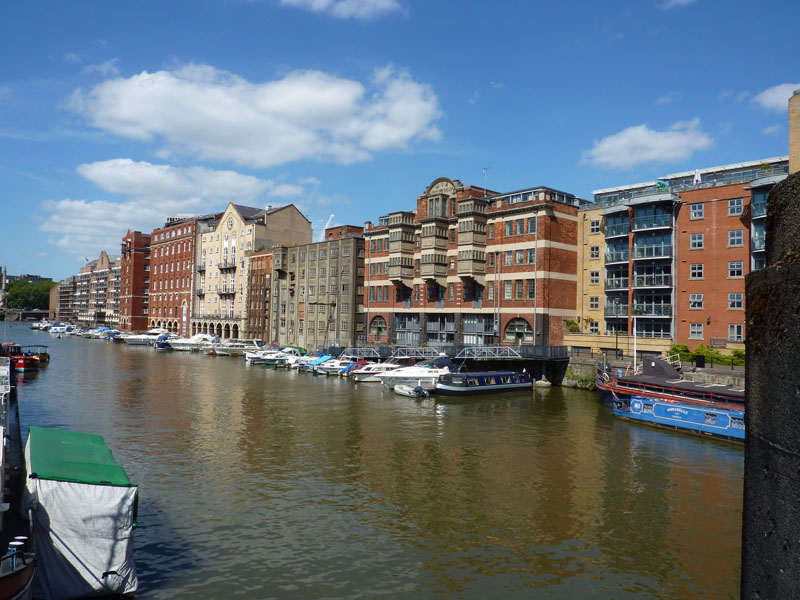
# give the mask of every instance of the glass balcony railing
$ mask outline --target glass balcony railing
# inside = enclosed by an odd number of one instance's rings
[[[662,214],[658,215],[654,215],[642,216],[633,218],[631,225],[631,230],[637,230],[657,228],[671,227],[672,223],[672,216],[668,214]]]
[[[617,223],[619,224],[606,225],[605,230],[605,237],[607,238],[628,235],[629,231],[629,223]]]
[[[626,276],[621,278],[607,278],[605,281],[605,288],[608,290],[623,289],[627,289],[629,286],[629,280]]]
[[[633,312],[634,316],[672,316],[672,305],[664,303],[641,303],[636,305],[635,303]]]
[[[764,216],[766,215],[767,206],[765,202],[759,202],[751,204],[751,217],[754,218]]]
[[[626,249],[626,251],[606,251],[605,256],[605,264],[616,262],[627,262],[629,259],[629,253]]]
[[[627,317],[629,305],[625,304],[614,304],[608,305],[608,303],[605,307],[604,314],[607,317],[613,316],[620,317]]]
[[[672,287],[672,276],[669,274],[648,274],[646,275],[634,275],[634,287]]]
[[[765,250],[765,236],[760,236],[758,237],[751,237],[751,251],[761,251]]]
[[[671,244],[663,244],[659,245],[634,246],[634,258],[654,258],[671,257],[672,253],[672,248]]]

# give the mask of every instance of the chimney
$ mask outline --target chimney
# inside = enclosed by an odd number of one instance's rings
[[[789,100],[789,174],[800,172],[800,90],[796,90],[793,95]]]

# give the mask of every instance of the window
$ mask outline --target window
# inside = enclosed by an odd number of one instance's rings
[[[728,270],[729,268],[728,277],[731,278],[743,278],[743,261],[734,261],[729,263]]]
[[[494,257],[494,252],[489,252],[487,255],[487,266],[490,267],[494,267],[495,262]]]
[[[743,342],[743,324],[729,324],[728,333],[728,341],[735,342]]]
[[[599,284],[600,280],[600,278],[599,271],[591,271],[590,274],[590,284],[594,285]]]
[[[704,279],[704,266],[703,262],[698,264],[690,264],[690,275],[689,279],[694,279],[692,280],[700,279]]]
[[[728,247],[739,247],[743,246],[743,230],[732,230],[728,232]]]
[[[488,239],[494,239],[494,225],[493,223],[488,225],[487,236]]]
[[[504,265],[507,266],[511,266],[512,264],[513,255],[512,251],[506,251],[504,254]]]
[[[449,282],[448,287],[448,300],[450,301],[454,301],[454,284]]]
[[[517,280],[515,283],[515,299],[520,300],[524,299],[523,298],[523,280]]]
[[[690,219],[693,220],[704,219],[704,203],[695,203],[690,205]]]
[[[527,280],[527,299],[531,300],[536,298],[535,297],[535,281],[534,279],[531,279]]]
[[[599,332],[599,323],[596,321],[590,321],[589,326],[589,332],[592,334],[598,334]]]
[[[599,297],[597,296],[591,296],[589,300],[589,306],[590,310],[599,310]]]
[[[453,256],[451,256],[449,260],[449,269],[451,270],[455,269],[455,257]]]
[[[509,280],[504,282],[504,299],[509,300],[512,298],[512,281]]]
[[[704,248],[704,234],[700,233],[691,234],[690,241],[690,249],[700,249]]]
[[[517,220],[516,221],[516,235],[524,235],[524,219],[519,219]]]
[[[505,223],[505,236],[510,238],[513,234],[513,221],[509,221]]]
[[[728,200],[728,216],[732,216],[741,215],[743,212],[743,198],[737,198]]]
[[[451,243],[455,242],[455,238],[456,232],[455,228],[451,228],[453,229],[450,229],[450,241]]]
[[[590,259],[599,259],[600,255],[600,247],[598,246],[591,246],[590,249]]]
[[[689,307],[690,310],[699,310],[704,308],[704,294],[690,294]]]
[[[728,293],[728,310],[743,310],[743,293]]]
[[[703,323],[690,323],[690,333],[689,335],[690,339],[698,339],[703,340]]]
[[[521,250],[516,250],[516,264],[520,265],[525,263],[524,262],[525,254],[524,250],[519,249]]]
[[[601,221],[599,220],[592,220],[590,223],[590,234],[596,234],[600,233],[601,229],[600,224],[601,226]]]
[[[528,233],[531,234],[535,234],[537,229],[537,218],[535,217],[532,217],[528,218]]]
[[[536,263],[536,249],[534,248],[529,248],[527,251],[527,263],[530,264],[535,265]]]

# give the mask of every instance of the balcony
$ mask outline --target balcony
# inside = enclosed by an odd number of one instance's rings
[[[446,277],[447,269],[446,264],[429,263],[421,265],[421,277],[425,279],[432,279],[442,277]]]
[[[634,259],[665,258],[670,258],[672,255],[672,248],[671,244],[663,244],[659,245],[634,246]]]
[[[460,259],[458,262],[458,275],[462,277],[472,277],[484,275],[486,271],[486,266],[485,261],[472,259]]]
[[[634,311],[633,309],[634,316],[645,316],[668,317],[672,317],[672,304],[662,303],[640,303],[634,305]]]
[[[629,233],[629,223],[618,223],[620,224],[606,225],[605,230],[605,235],[606,239],[614,237],[627,236]]]
[[[204,263],[202,263],[196,266],[196,268],[198,273],[204,273],[206,270],[206,264]]]
[[[424,249],[437,249],[446,250],[448,243],[446,237],[430,236],[428,237],[423,237],[421,241],[421,247]]]
[[[631,231],[646,230],[661,228],[672,228],[672,215],[668,214],[660,214],[658,215],[652,215],[637,217],[634,218],[631,223]]]
[[[619,277],[617,278],[607,278],[605,281],[605,290],[617,290],[628,289],[629,285],[629,277]]]
[[[407,265],[390,265],[388,271],[390,281],[398,281],[413,280],[413,266]]]
[[[761,251],[765,250],[765,236],[753,236],[751,239],[751,250],[754,252]]]
[[[203,298],[205,295],[205,290],[202,288],[200,288],[196,290],[196,294],[199,298]]]
[[[628,310],[629,306],[626,304],[606,304],[604,311],[604,316],[609,317],[628,317]]]
[[[766,202],[759,202],[751,204],[751,218],[757,218],[766,216],[767,206]]]
[[[486,232],[470,231],[465,231],[463,232],[459,232],[458,239],[458,246],[471,245],[475,245],[486,246]]]
[[[606,251],[605,256],[605,264],[623,262],[628,262],[629,258],[629,250],[623,251]]]
[[[218,291],[219,296],[223,297],[234,296],[236,292],[234,287],[229,288],[224,286]]]
[[[218,269],[221,271],[235,271],[237,267],[235,259],[229,260],[224,260],[218,264]]]
[[[414,250],[414,242],[406,240],[390,240],[389,245],[389,253],[392,254],[398,253],[413,254]]]
[[[672,278],[671,274],[649,274],[645,275],[634,275],[634,287],[672,287]]]

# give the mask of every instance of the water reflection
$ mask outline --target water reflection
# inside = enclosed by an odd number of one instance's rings
[[[23,423],[101,432],[141,489],[141,526],[135,542],[143,598],[226,597],[292,598],[452,596],[456,597],[637,598],[736,597],[738,590],[742,451],[738,448],[616,421],[593,394],[557,388],[466,401],[416,400],[392,394],[377,386],[245,365],[241,360],[184,353],[158,354],[148,348],[66,338],[50,344],[53,364],[21,387]],[[12,327],[16,342],[41,343],[43,334]]]

